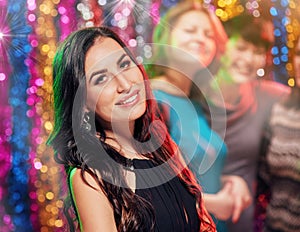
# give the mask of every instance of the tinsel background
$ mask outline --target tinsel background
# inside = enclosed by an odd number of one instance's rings
[[[0,228],[0,232],[23,231],[65,231],[65,221],[62,215],[63,201],[67,191],[65,180],[64,170],[53,160],[53,150],[49,147],[45,143],[53,127],[52,86],[52,70],[51,65],[58,43],[74,30],[82,27],[98,25],[105,25],[113,27],[136,53],[139,60],[151,56],[151,47],[146,44],[151,42],[151,34],[154,26],[167,9],[179,2],[178,0],[42,0],[0,0]],[[240,0],[205,0],[200,2],[211,8],[221,20],[225,21],[244,11],[250,11],[254,17],[267,17],[271,19],[274,25],[275,44],[272,49],[274,73],[274,80],[290,86],[295,85],[291,75],[292,66],[288,58],[288,51],[299,30],[299,0]]]

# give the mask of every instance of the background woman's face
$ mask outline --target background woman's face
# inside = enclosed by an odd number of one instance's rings
[[[114,40],[110,38],[104,38],[104,39],[97,41],[89,50],[86,55],[85,66],[87,93],[87,106],[89,110],[94,111],[103,120],[107,122],[118,121],[133,121],[140,117],[144,113],[146,108],[144,79],[141,71],[131,59],[123,48]]]
[[[299,86],[300,88],[300,40],[299,38],[295,48],[294,66],[295,76],[297,86]]]
[[[170,38],[170,45],[174,46],[180,49],[189,54],[195,59],[199,61],[206,68],[212,61],[216,54],[217,47],[216,42],[214,38],[214,32],[210,21],[207,14],[200,11],[194,10],[186,13],[179,17],[171,33]]]
[[[233,80],[237,83],[242,83],[253,80],[257,78],[257,73],[258,69],[265,67],[266,63],[266,50],[264,47],[260,47],[246,41],[241,37],[231,37],[228,42],[226,49],[226,53],[225,58],[223,61],[227,70],[231,76]]]

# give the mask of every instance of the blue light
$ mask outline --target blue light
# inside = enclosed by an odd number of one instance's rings
[[[18,192],[14,192],[12,196],[12,199],[16,200],[20,199],[20,194]]]
[[[24,208],[23,204],[19,204],[15,207],[15,211],[18,213],[21,213],[22,212]]]
[[[275,7],[271,7],[270,10],[270,14],[273,16],[277,16],[278,14],[277,9]]]
[[[273,47],[271,50],[272,55],[277,55],[279,52],[278,47]]]
[[[280,59],[278,57],[274,57],[273,62],[275,65],[279,65],[280,63]]]
[[[289,5],[289,1],[287,0],[281,0],[281,6],[283,7],[287,7]]]
[[[284,54],[288,54],[288,50],[289,51],[287,46],[283,46],[281,49],[281,52]]]
[[[12,209],[11,216],[15,231],[33,231],[32,224],[30,217],[30,203],[28,200],[28,182],[29,178],[28,173],[30,166],[28,162],[30,149],[29,144],[30,121],[26,114],[28,110],[28,106],[26,102],[28,97],[26,91],[28,88],[30,77],[28,68],[25,64],[25,61],[31,49],[31,47],[28,41],[28,36],[32,29],[27,23],[27,5],[26,1],[14,0],[10,0],[8,3],[8,16],[11,20],[9,22],[10,32],[13,36],[8,52],[12,70],[11,74],[9,78],[10,82],[9,102],[13,109],[12,112],[12,121],[13,129],[10,140],[11,150],[11,168],[8,174],[7,180],[8,188],[8,197],[9,207]]]
[[[290,21],[287,17],[283,17],[281,21],[282,22],[282,26],[283,24],[284,26],[290,23]]]
[[[286,55],[282,55],[281,58],[282,63],[283,62],[287,62],[288,60],[288,56]]]
[[[280,29],[276,28],[274,31],[274,34],[276,37],[280,37],[281,36],[281,32]]]

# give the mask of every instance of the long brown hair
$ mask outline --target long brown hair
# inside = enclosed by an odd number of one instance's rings
[[[163,123],[152,123],[157,120],[162,121],[155,101],[150,88],[150,84],[142,66],[138,65],[133,55],[113,31],[104,27],[92,27],[79,30],[73,33],[59,46],[53,62],[53,82],[55,117],[54,129],[48,141],[56,151],[55,156],[57,162],[64,165],[68,174],[75,167],[81,169],[81,176],[85,182],[84,173],[87,172],[93,176],[113,207],[116,224],[118,231],[141,231],[139,230],[154,231],[154,215],[152,206],[148,201],[137,195],[129,188],[121,186],[127,186],[122,168],[112,164],[108,158],[118,159],[121,155],[112,147],[106,143],[106,134],[101,124],[96,119],[95,128],[89,131],[85,129],[84,120],[84,110],[86,91],[86,79],[84,66],[86,53],[94,44],[97,39],[102,37],[111,38],[118,42],[140,69],[144,76],[146,92],[146,112],[135,122],[134,137],[137,143],[137,151],[144,150],[152,151],[142,155],[159,164],[163,163],[172,158],[171,167],[186,187],[189,192],[195,197],[197,210],[201,225],[199,231],[214,231],[215,227],[209,215],[203,205],[200,188],[190,170],[183,165],[177,155],[177,147],[172,141]],[[70,230],[75,231],[73,218],[69,218]],[[95,162],[101,177],[101,180],[96,173],[96,168],[90,164]],[[100,140],[95,136],[95,132],[100,135]],[[81,101],[74,102],[77,96]],[[157,149],[152,149],[158,145],[163,144]],[[146,147],[138,147],[144,143]],[[162,138],[163,133],[167,136]],[[151,143],[145,143],[151,140]]]

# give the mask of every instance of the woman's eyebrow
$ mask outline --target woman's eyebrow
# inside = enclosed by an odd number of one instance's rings
[[[90,77],[89,82],[90,83],[95,75],[98,75],[104,73],[108,71],[107,69],[101,69],[103,70],[99,70],[92,73]],[[117,65],[119,65],[126,56],[129,56],[125,53],[121,55],[121,56],[117,61]]]
[[[92,73],[89,80],[89,83],[92,81],[93,77],[100,74],[105,73],[109,70],[105,69],[101,69],[103,70],[99,70]]]
[[[118,59],[117,63],[119,66],[120,62],[124,59],[123,58],[127,56],[127,54],[126,53],[122,54],[122,56]]]

